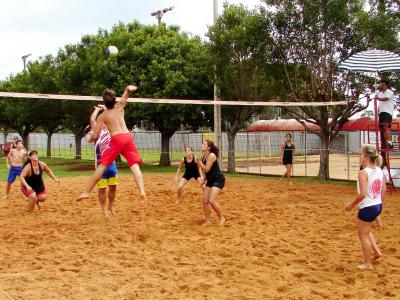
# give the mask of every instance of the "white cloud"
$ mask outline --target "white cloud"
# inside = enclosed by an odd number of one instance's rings
[[[0,79],[3,79],[11,73],[17,73],[21,71],[23,66],[21,56],[28,53],[32,53],[31,60],[47,54],[56,54],[58,49],[69,43],[78,42],[83,34],[96,33],[99,27],[108,29],[121,20],[126,23],[136,19],[145,24],[156,24],[156,19],[149,14],[156,10],[171,6],[175,6],[174,10],[165,14],[163,21],[169,24],[175,24],[180,26],[182,30],[202,36],[207,32],[207,26],[213,23],[213,0],[113,0],[82,0],[15,0],[13,1],[2,1],[2,18],[0,18],[0,37],[3,42],[0,48]],[[261,0],[231,0],[226,2],[237,4],[242,3],[251,8],[261,3]],[[222,11],[223,1],[219,0],[219,11]]]

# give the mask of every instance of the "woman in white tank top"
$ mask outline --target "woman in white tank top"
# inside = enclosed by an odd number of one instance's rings
[[[357,223],[358,235],[361,243],[364,259],[364,263],[358,266],[359,269],[373,269],[372,261],[380,258],[382,254],[377,245],[374,236],[371,231],[372,227],[372,222],[378,218],[382,210],[382,200],[383,194],[386,190],[386,182],[385,177],[380,167],[382,163],[382,158],[377,152],[375,147],[370,145],[363,145],[360,150],[360,153],[362,161],[362,170],[359,171],[358,175],[357,188],[358,194],[355,200],[346,206],[346,211],[351,211],[357,204],[359,208]]]

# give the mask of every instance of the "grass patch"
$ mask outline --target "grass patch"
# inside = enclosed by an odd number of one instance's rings
[[[87,176],[92,174],[94,170],[94,161],[86,159],[78,160],[73,159],[57,158],[41,158],[42,161],[48,164],[57,177],[66,177],[83,176]],[[176,172],[176,167],[161,167],[156,165],[144,164],[141,167],[142,171],[148,173],[171,173]],[[5,158],[0,158],[0,181],[5,182],[8,176],[8,170],[5,163]],[[118,173],[124,174],[131,173],[125,161],[120,163],[118,163]]]
[[[41,160],[48,164],[57,177],[89,176],[94,172],[94,161],[87,159],[78,160],[62,158],[43,158]],[[350,181],[332,180],[322,181],[314,177],[294,177],[293,182],[315,183],[339,185],[353,186],[354,182]],[[141,166],[141,170],[145,173],[157,173],[162,174],[171,173],[171,174],[176,172],[176,167],[162,167],[157,165],[147,164],[146,163]],[[274,180],[279,180],[281,176],[274,176],[238,173],[227,173],[226,171],[225,176],[232,178],[245,178],[261,180],[265,179]],[[5,157],[0,158],[0,181],[5,182],[8,176],[8,170],[5,164]],[[118,172],[121,174],[129,174],[130,170],[125,162],[120,162],[118,165]]]

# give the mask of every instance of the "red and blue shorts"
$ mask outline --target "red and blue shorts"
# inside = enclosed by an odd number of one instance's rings
[[[37,191],[33,190],[29,191],[24,185],[21,185],[21,190],[26,197],[29,197],[32,193],[36,193],[36,196],[41,196],[46,195],[46,190],[44,189],[40,191]],[[38,197],[38,199],[40,202],[44,202],[45,200],[44,198]]]

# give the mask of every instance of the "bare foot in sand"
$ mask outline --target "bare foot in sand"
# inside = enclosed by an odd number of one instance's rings
[[[180,198],[177,198],[175,204],[179,204],[180,202]]]
[[[102,208],[103,217],[106,219],[110,218],[109,217],[108,210],[106,208]]]
[[[356,267],[360,270],[372,270],[373,268],[372,264],[370,263],[364,263]]]
[[[6,195],[1,198],[7,200],[8,200],[8,195]]]
[[[74,200],[78,201],[81,201],[89,198],[90,197],[90,193],[84,192],[82,193],[81,194],[81,195]]]
[[[292,186],[294,184],[291,182],[289,182],[289,185]]]
[[[116,215],[115,211],[113,207],[109,207],[108,210],[114,217]]]
[[[219,223],[217,224],[222,225],[225,223],[225,218],[222,216],[219,220]]]
[[[375,254],[372,258],[373,261],[377,261],[382,257],[382,253],[375,253]]]
[[[207,226],[212,224],[210,220],[205,220],[203,224],[201,225],[203,226]]]
[[[378,216],[375,221],[375,226],[378,227],[382,227],[383,225],[382,221],[381,216]]]
[[[147,198],[145,194],[142,194],[140,197],[140,201],[139,205],[133,210],[136,211],[145,210],[147,207]]]
[[[141,198],[140,201],[140,207],[144,209],[147,207],[147,198],[145,194],[143,194],[139,197]]]

